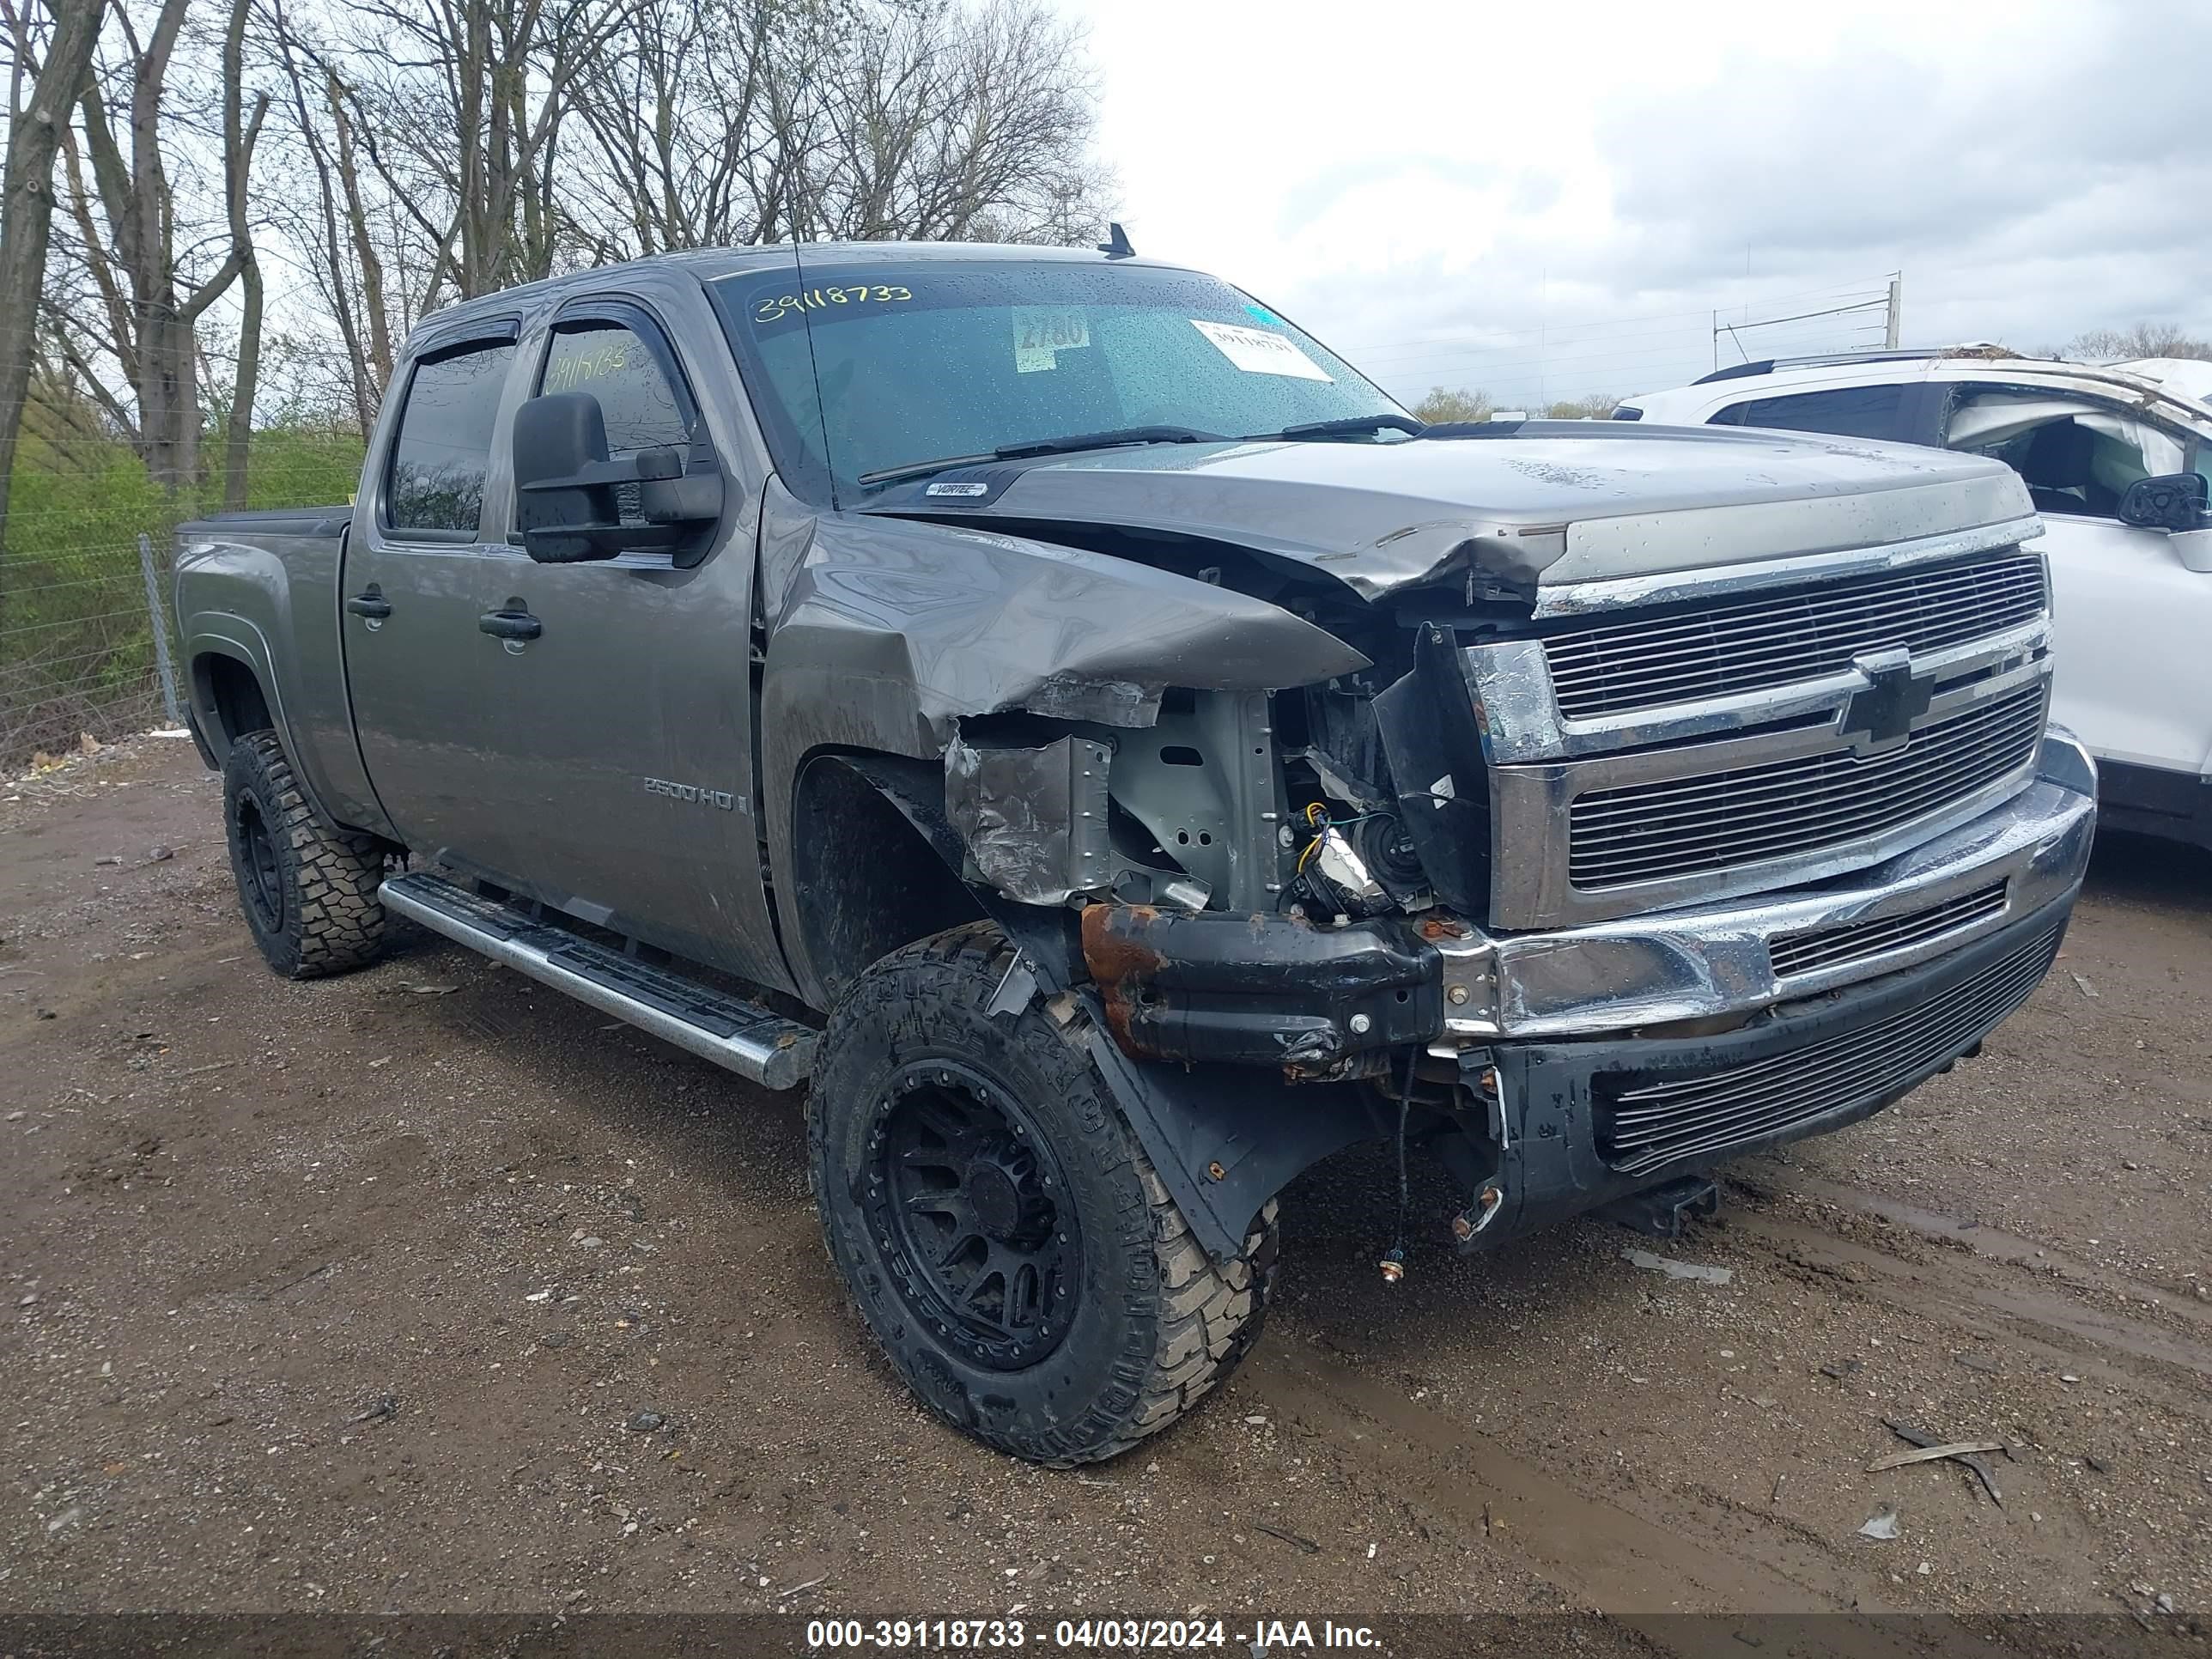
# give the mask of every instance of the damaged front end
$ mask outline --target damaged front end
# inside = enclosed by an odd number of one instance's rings
[[[1433,1149],[1468,1192],[1452,1232],[1471,1249],[1566,1214],[1692,1183],[1722,1158],[1833,1128],[1880,1109],[1975,1047],[2033,991],[2061,939],[2094,827],[2094,778],[2086,754],[2043,722],[2051,670],[2045,578],[2017,521],[1701,571],[1541,583],[1473,537],[1397,585],[1358,588],[1328,570],[1193,533],[1003,521],[990,532],[956,530],[1000,606],[1035,606],[1037,631],[989,632],[989,650],[1024,659],[978,664],[963,614],[948,606],[946,635],[905,635],[960,876],[1026,947],[1037,994],[1090,1010],[1093,1053],[1161,1174],[1212,1249],[1231,1250],[1253,1212],[1309,1163],[1354,1139],[1395,1133]],[[1018,556],[1102,602],[1082,623],[991,563]],[[1561,566],[1589,572],[1595,559],[1553,524]],[[1700,1201],[1686,1188],[1638,1212],[1678,1214]]]
[[[1468,1250],[1600,1205],[1646,1226],[1705,1204],[1705,1173],[1725,1157],[1856,1122],[1968,1053],[2032,991],[2057,949],[2088,851],[2094,789],[2085,752],[2041,725],[2049,659],[2043,606],[1992,611],[1984,634],[1901,657],[1929,696],[1895,732],[1857,732],[1890,659],[1805,660],[1779,687],[1674,702],[1674,659],[1641,666],[1630,617],[1607,620],[1618,708],[1588,693],[1589,623],[1547,623],[1540,602],[1469,599],[1456,582],[1378,606],[1351,606],[1309,590],[1271,596],[1359,650],[1368,665],[1314,685],[1253,693],[1165,686],[1152,726],[1076,723],[1045,742],[1033,714],[965,719],[945,759],[948,813],[966,840],[969,872],[1010,897],[1079,915],[1078,985],[1110,1037],[1123,1086],[1204,1119],[1191,1075],[1237,1079],[1245,1149],[1298,1121],[1305,1152],[1395,1130],[1436,1152],[1468,1191],[1452,1236]],[[1226,1215],[1262,1201],[1293,1169],[1279,1156],[1240,1168],[1201,1133],[1181,1172]],[[1860,576],[1860,587],[1954,584],[2012,550],[1940,550]],[[1668,640],[1713,627],[1691,597],[1656,615]],[[1848,834],[1793,834],[1797,800],[1847,823]],[[1736,607],[1796,604],[1784,572],[1759,585]]]

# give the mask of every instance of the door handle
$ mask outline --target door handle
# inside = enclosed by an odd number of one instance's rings
[[[479,617],[478,629],[488,635],[510,641],[527,641],[538,639],[543,632],[541,621],[526,611],[502,610],[484,613]]]
[[[372,588],[368,592],[348,598],[345,608],[352,614],[368,619],[380,621],[388,618],[393,611],[391,603]]]

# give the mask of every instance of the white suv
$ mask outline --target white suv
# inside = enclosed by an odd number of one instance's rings
[[[2204,506],[2212,480],[2212,362],[2154,358],[2106,368],[2014,357],[1999,348],[1972,346],[1929,351],[1890,351],[1754,362],[1720,370],[1686,387],[1628,399],[1613,417],[1672,425],[1726,424],[1811,431],[1966,450],[2002,459],[2023,475],[2046,530],[2037,541],[2051,568],[2059,648],[2052,718],[2077,732],[2101,763],[2100,813],[2108,824],[2212,847],[2212,520]]]

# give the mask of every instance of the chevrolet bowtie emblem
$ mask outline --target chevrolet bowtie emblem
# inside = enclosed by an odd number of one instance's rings
[[[1933,679],[1915,678],[1908,655],[1902,651],[1856,659],[1853,665],[1869,682],[1868,688],[1854,694],[1844,708],[1839,730],[1857,752],[1864,756],[1893,748],[1907,740],[1915,722],[1929,710],[1934,692]]]

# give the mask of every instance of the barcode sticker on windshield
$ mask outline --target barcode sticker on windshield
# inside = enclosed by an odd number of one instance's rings
[[[1090,344],[1085,316],[1080,309],[1012,307],[1017,372],[1024,373],[1056,369],[1058,350],[1086,347]]]
[[[1289,337],[1269,331],[1193,319],[1188,320],[1237,368],[1245,372],[1333,382],[1333,377],[1309,357]]]

